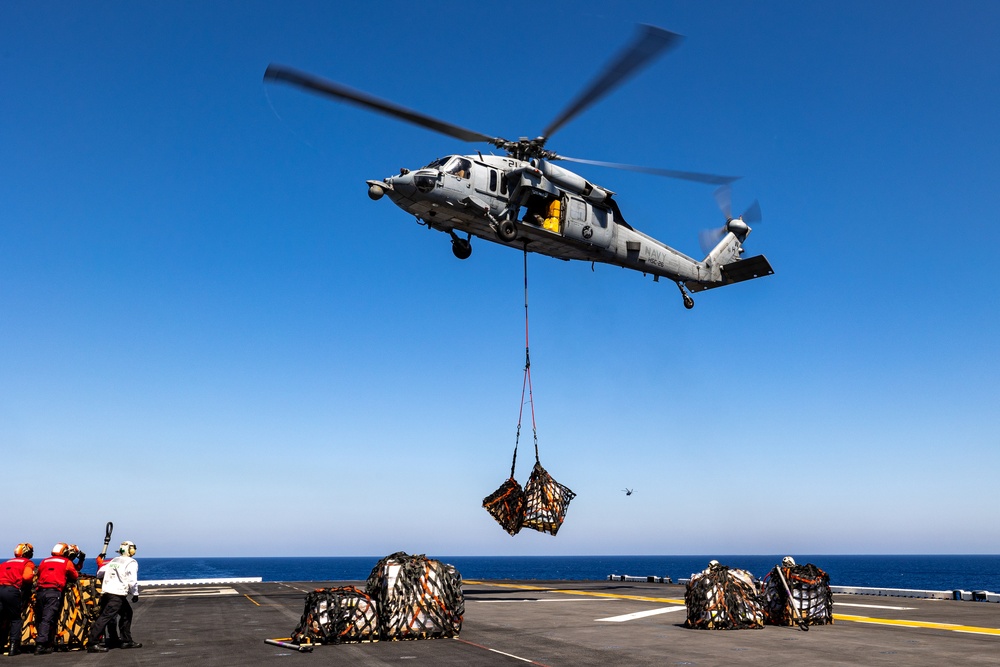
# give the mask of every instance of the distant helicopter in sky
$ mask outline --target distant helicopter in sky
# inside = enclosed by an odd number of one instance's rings
[[[626,495],[627,496],[631,496],[633,492],[633,489],[626,488],[622,490]]]
[[[406,121],[463,141],[488,143],[505,151],[506,155],[447,155],[413,171],[403,167],[397,176],[367,181],[369,197],[375,201],[385,196],[427,228],[449,234],[455,257],[466,260],[472,253],[472,237],[561,259],[611,264],[675,281],[689,310],[695,304],[689,292],[697,292],[774,274],[763,254],[743,259],[743,244],[761,215],[756,201],[738,218],[731,215],[729,185],[736,177],[653,168],[567,157],[544,148],[550,136],[661,53],[679,44],[681,36],[654,26],[642,26],[636,38],[606,68],[536,139],[524,137],[514,141],[469,130],[342,85],[274,63],[265,71],[264,80],[288,83]],[[557,160],[621,169],[722,186],[716,194],[726,218],[723,226],[700,236],[705,256],[700,262],[634,228],[625,220],[612,191],[556,164]]]

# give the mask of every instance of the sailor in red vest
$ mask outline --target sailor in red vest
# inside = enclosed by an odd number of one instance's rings
[[[36,654],[45,654],[53,652],[53,637],[65,587],[78,579],[78,572],[72,561],[67,556],[70,547],[65,543],[57,543],[52,550],[52,556],[41,561],[38,567],[38,579],[35,592],[37,617]]]
[[[22,614],[25,604],[30,598],[30,587],[34,576],[33,547],[30,543],[20,543],[14,550],[14,558],[0,565],[0,644],[9,636],[8,656],[19,655],[22,627]]]

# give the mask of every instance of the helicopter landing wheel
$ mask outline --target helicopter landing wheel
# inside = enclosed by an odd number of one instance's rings
[[[504,220],[499,222],[496,228],[496,234],[500,240],[506,243],[512,243],[517,237],[517,229],[513,221],[509,220]]]
[[[452,251],[455,257],[461,260],[468,259],[472,253],[471,241],[467,240],[455,238],[452,241]]]
[[[694,302],[692,297],[688,293],[681,282],[677,281],[676,283],[682,295],[685,308],[691,310],[694,306]]]

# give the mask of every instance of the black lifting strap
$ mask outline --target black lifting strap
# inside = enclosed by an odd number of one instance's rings
[[[536,464],[539,462],[537,431],[533,401],[530,370],[528,295],[527,250],[525,246],[524,253],[524,297],[525,319],[525,353],[526,357],[519,414],[511,472],[511,479],[514,475],[521,427],[522,423],[525,391],[527,389],[529,406],[530,405]]]

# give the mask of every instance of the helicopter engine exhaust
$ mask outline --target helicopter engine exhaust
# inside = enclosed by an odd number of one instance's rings
[[[587,181],[578,175],[544,160],[537,160],[537,167],[548,180],[563,188],[579,194],[593,203],[602,203],[608,198],[609,194],[606,190]]]

